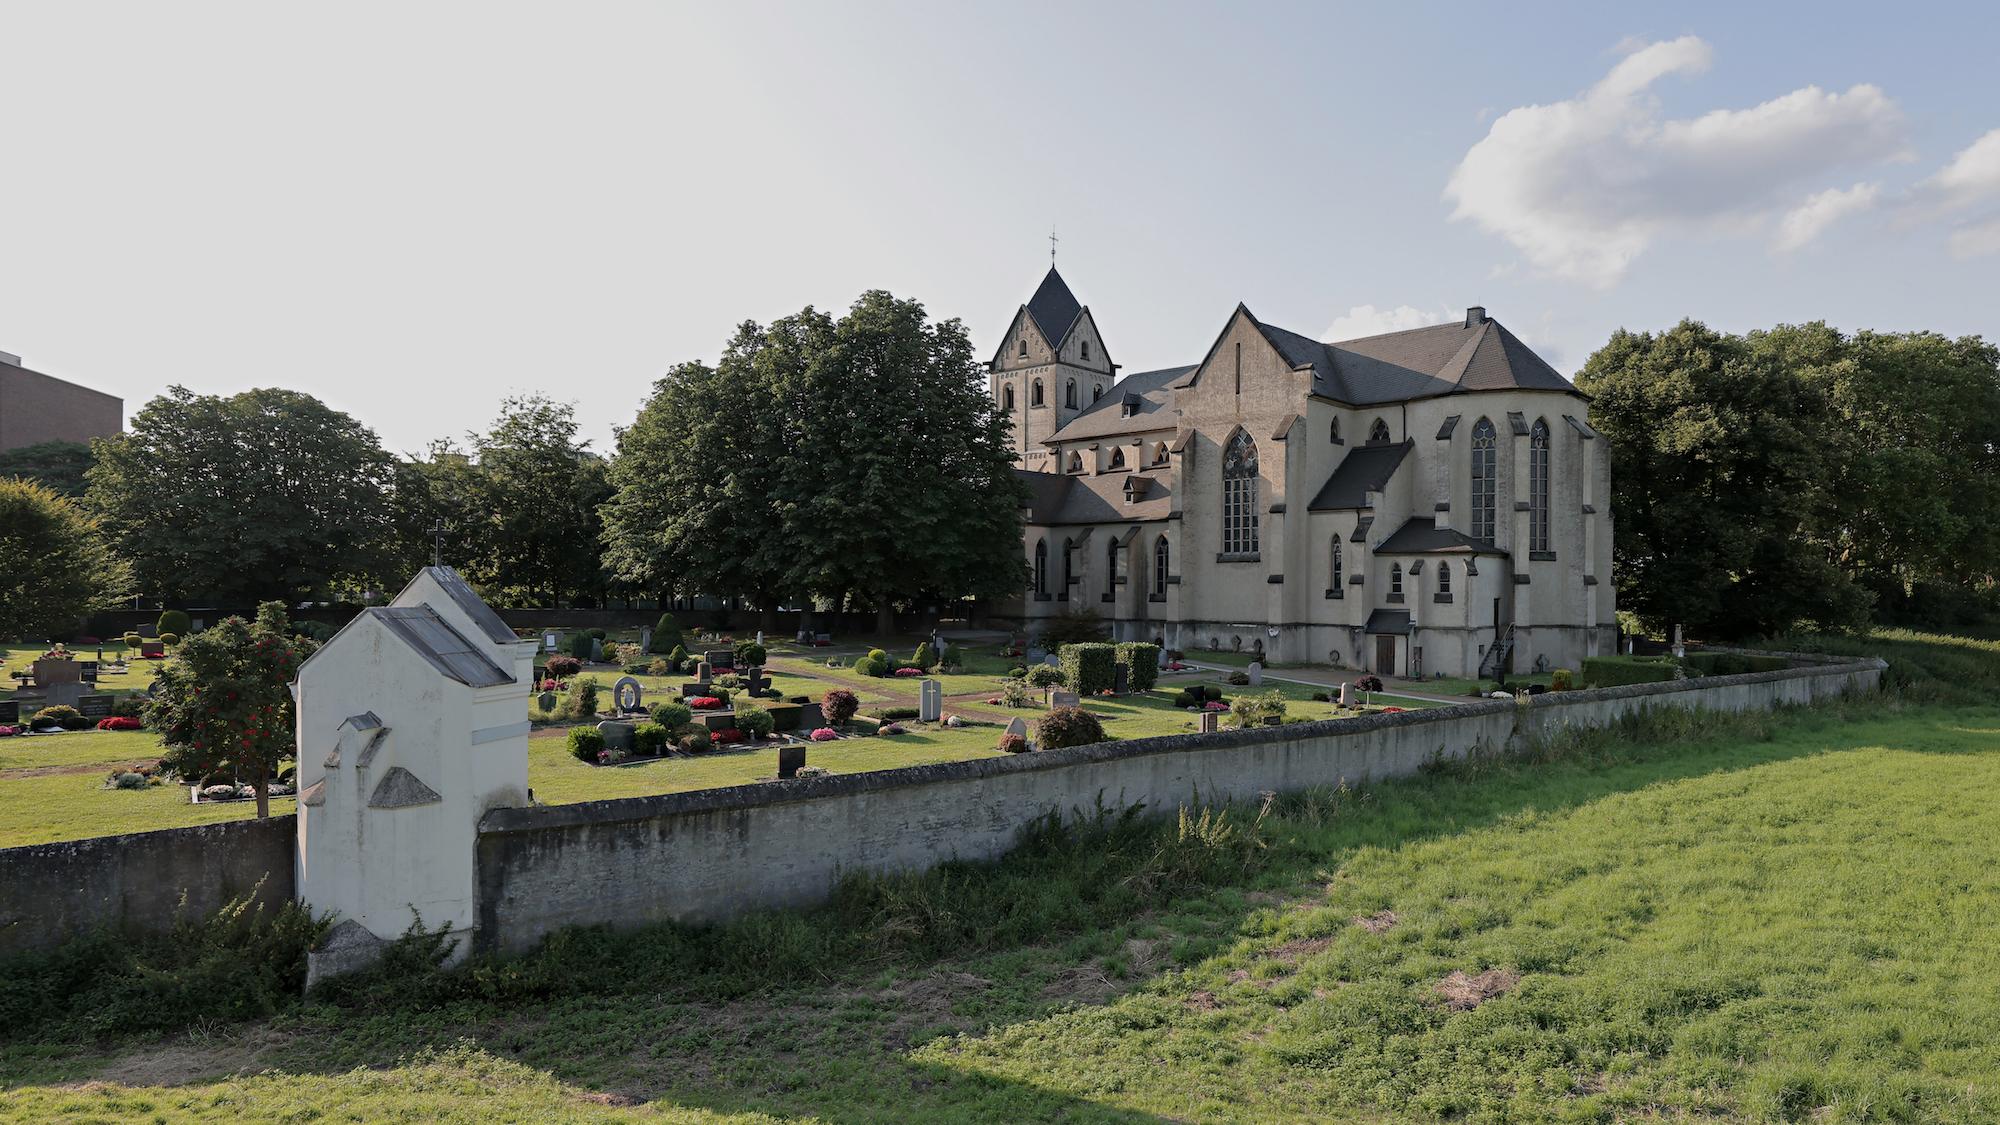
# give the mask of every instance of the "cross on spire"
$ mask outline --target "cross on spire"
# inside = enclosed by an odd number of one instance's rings
[[[1052,226],[1051,233],[1048,237],[1051,244],[1051,264],[1053,269],[1056,259],[1057,245],[1058,239],[1053,224]]]
[[[433,566],[441,566],[441,550],[445,529],[441,520],[435,522],[430,531],[434,541]]]

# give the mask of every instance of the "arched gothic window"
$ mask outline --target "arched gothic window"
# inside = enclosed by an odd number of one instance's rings
[[[1102,385],[1093,385],[1092,397],[1094,402],[1101,400],[1103,393],[1103,389]]]
[[[1117,582],[1119,562],[1119,542],[1115,537],[1108,539],[1106,556],[1107,568],[1105,583],[1107,593],[1114,593]]]
[[[1258,485],[1256,445],[1247,432],[1239,428],[1229,439],[1225,449],[1222,473],[1223,499],[1222,510],[1223,532],[1222,553],[1234,555],[1255,555],[1259,549]]]
[[[1114,447],[1111,458],[1110,464],[1110,468],[1115,469],[1121,469],[1126,467],[1126,462],[1122,447]]]
[[[1046,539],[1037,539],[1034,556],[1034,592],[1039,595],[1047,595],[1048,546]]]
[[[1043,381],[1037,377],[1032,383],[1030,400],[1031,406],[1038,407],[1044,405],[1044,390]]]
[[[1437,574],[1437,592],[1440,596],[1448,598],[1452,595],[1451,584],[1451,570],[1449,564],[1445,562],[1439,562]]]
[[[1390,441],[1390,431],[1384,419],[1376,418],[1372,425],[1369,438],[1369,443],[1385,443]]]
[[[1083,468],[1083,463],[1079,452],[1073,451],[1069,454],[1068,463],[1068,471],[1074,473],[1080,473]]]
[[[1471,537],[1491,546],[1495,536],[1495,508],[1497,463],[1495,427],[1489,418],[1481,417],[1472,431],[1470,476],[1471,506]]]
[[[1389,593],[1392,599],[1401,599],[1404,593],[1403,582],[1403,569],[1399,563],[1394,563],[1391,568]]]
[[[1531,430],[1530,463],[1530,552],[1546,552],[1550,550],[1550,482],[1549,477],[1550,429],[1544,420],[1538,419]]]
[[[1076,384],[1074,379],[1066,380],[1065,395],[1065,408],[1075,409],[1078,405]]]
[[[1002,400],[1003,398],[1003,409],[1008,412],[1013,411],[1015,404],[1015,396],[1013,387],[1009,384],[1003,387]]]
[[[1161,597],[1165,596],[1169,571],[1170,553],[1169,543],[1166,536],[1162,534],[1156,538],[1153,561],[1154,571],[1152,578],[1152,594]]]
[[[1168,447],[1165,442],[1157,442],[1154,447],[1152,461],[1153,465],[1165,465],[1168,460]]]
[[[1334,597],[1344,597],[1344,585],[1345,581],[1343,548],[1339,535],[1333,537],[1331,544],[1330,587]]]

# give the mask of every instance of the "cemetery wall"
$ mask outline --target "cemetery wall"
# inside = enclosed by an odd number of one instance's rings
[[[1139,803],[1164,811],[1191,800],[1250,800],[1258,795],[1409,775],[1428,761],[1514,745],[1573,726],[1599,726],[1643,708],[1665,706],[1733,711],[1765,708],[1877,688],[1884,663],[1868,659],[1693,681],[1542,695],[1523,705],[1494,699],[1437,709],[1248,730],[1169,736],[877,772],[573,805],[492,810],[482,821],[478,847],[478,945],[485,950],[524,950],[555,929],[578,924],[636,925],[669,920],[709,923],[756,910],[805,906],[822,900],[847,872],[919,870],[951,858],[988,859],[1009,850],[1023,825],[1053,809]]]
[[[187,917],[201,917],[261,885],[260,900],[277,905],[293,898],[295,818],[289,815],[38,845],[0,849],[0,956],[51,948],[72,937],[102,927],[153,932],[170,929],[185,895]]]

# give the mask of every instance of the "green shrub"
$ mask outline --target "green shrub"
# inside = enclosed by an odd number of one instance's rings
[[[662,727],[669,733],[677,733],[692,721],[692,710],[684,703],[676,701],[669,701],[654,705],[650,711],[654,723]]]
[[[1670,659],[1639,657],[1607,656],[1586,658],[1583,662],[1582,671],[1584,682],[1591,687],[1607,687],[1671,681],[1676,678],[1676,667]]]
[[[1034,702],[1034,693],[1025,679],[1009,679],[1002,684],[1000,697],[1004,705],[1010,708],[1017,709],[1028,707]]]
[[[1779,670],[1790,667],[1789,661],[1782,657],[1734,652],[1692,652],[1681,661],[1691,676],[1722,676]]]
[[[1098,642],[1107,639],[1108,634],[1100,617],[1094,610],[1080,609],[1046,620],[1041,629],[1040,638],[1043,647],[1050,650],[1057,650],[1069,644]]]
[[[1136,692],[1150,690],[1157,681],[1160,646],[1146,642],[1126,642],[1116,645],[1116,662],[1127,667],[1127,684],[1129,689]]]
[[[760,738],[770,736],[776,729],[774,716],[764,708],[756,705],[746,704],[737,708],[735,714],[735,726],[747,735]]]
[[[656,722],[639,723],[634,729],[634,742],[637,753],[648,756],[658,756],[665,751],[669,738],[669,729]]]
[[[1204,699],[1198,685],[1190,688],[1184,688],[1176,696],[1173,703],[1176,708],[1187,709],[1192,708],[1197,709],[1202,706]]]
[[[31,717],[29,726],[34,727],[49,724],[56,724],[67,730],[80,730],[90,726],[91,722],[83,717],[76,708],[68,705],[56,705],[39,709]]]
[[[928,640],[919,643],[915,650],[910,663],[923,671],[928,672],[938,663],[938,654]]]
[[[737,643],[732,650],[738,668],[745,668],[763,665],[767,659],[767,649],[753,640],[746,640]]]
[[[944,667],[954,668],[962,666],[964,662],[963,652],[958,645],[948,643],[939,655],[939,664]]]
[[[178,646],[181,640],[181,634],[170,632],[160,634],[159,641],[165,646],[172,647]]]
[[[606,630],[602,628],[592,628],[584,631],[594,640],[602,642],[608,640],[608,634]]]
[[[1041,716],[1036,723],[1036,744],[1043,749],[1054,749],[1063,747],[1085,745],[1105,741],[1105,736],[1101,723],[1095,715],[1079,707],[1058,707]]]
[[[920,713],[919,708],[909,707],[876,707],[867,712],[873,717],[885,721],[897,721],[914,720],[918,718]]]
[[[588,632],[577,632],[572,634],[566,639],[565,649],[571,656],[581,662],[589,662],[592,655],[592,643],[593,639]]]
[[[713,736],[704,726],[694,726],[683,732],[678,739],[678,744],[683,753],[698,754],[710,750],[713,745]]]
[[[838,726],[846,723],[853,718],[859,707],[858,697],[852,692],[842,689],[832,689],[824,695],[821,702],[823,716],[831,725]]]
[[[1007,678],[1014,679],[1022,679],[1027,675],[1028,669],[1022,665],[1008,669]]]
[[[1109,691],[1118,680],[1118,649],[1112,645],[1097,645],[1091,642],[1090,645],[1064,645],[1059,656],[1062,663],[1062,679],[1076,695],[1095,695],[1101,691]]]
[[[1553,671],[1551,678],[1551,690],[1556,692],[1572,690],[1573,686],[1573,675],[1570,669],[1558,668]]]
[[[114,783],[116,788],[123,790],[136,790],[148,788],[148,780],[143,774],[127,771],[118,774]]]
[[[732,690],[716,685],[711,685],[706,694],[719,700],[724,707],[730,707],[733,697]]]
[[[1249,683],[1249,677],[1247,671],[1233,671],[1227,675],[1227,682],[1232,686],[1247,686]]]
[[[853,666],[856,671],[864,675],[879,678],[888,676],[892,670],[890,663],[878,652],[874,652],[859,660]]]
[[[684,674],[688,669],[688,663],[689,655],[683,646],[676,644],[668,655],[667,660],[671,668],[671,674]]]
[[[186,612],[174,608],[161,612],[156,623],[156,632],[162,636],[169,633],[183,635],[191,630],[191,619]]]
[[[1055,665],[1038,664],[1026,670],[1025,679],[1028,684],[1037,688],[1062,687],[1066,683],[1064,671]]]
[[[683,640],[683,632],[671,613],[663,613],[656,624],[651,641],[651,651],[659,654],[678,653],[678,657],[684,659],[685,653],[682,648]]]
[[[567,749],[577,760],[590,764],[596,764],[599,752],[606,748],[603,734],[594,727],[584,726],[570,728],[567,737]]]
[[[1231,709],[1240,728],[1262,725],[1269,719],[1283,720],[1286,712],[1286,699],[1276,688],[1259,695],[1239,697]]]
[[[599,685],[593,677],[583,676],[572,681],[570,687],[558,707],[558,716],[574,720],[588,720],[597,714]]]

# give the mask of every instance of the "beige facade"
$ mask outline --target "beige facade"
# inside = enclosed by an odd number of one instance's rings
[[[115,436],[123,431],[122,399],[22,367],[16,357],[0,353],[0,452],[50,441],[87,442],[93,438]]]
[[[1240,305],[1199,365],[1127,376],[1069,416],[1016,419],[1026,480],[1033,496],[1024,546],[1034,579],[1015,611],[1032,633],[1035,621],[1081,607],[1099,611],[1120,639],[1159,640],[1171,648],[1261,651],[1274,661],[1323,662],[1403,676],[1465,676],[1577,666],[1583,657],[1614,649],[1608,450],[1588,422],[1588,400],[1479,308],[1463,322],[1328,345],[1262,323]],[[1004,407],[1008,383],[1033,367],[1006,367],[1011,342],[992,367],[993,390]]]

